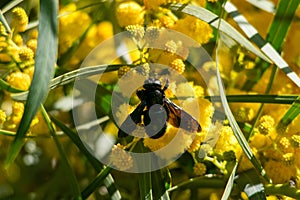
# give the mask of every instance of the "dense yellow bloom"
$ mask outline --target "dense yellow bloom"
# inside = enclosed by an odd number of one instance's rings
[[[273,183],[277,184],[282,183],[287,183],[292,177],[296,175],[296,168],[293,166],[287,165],[282,162],[278,161],[270,160],[264,164],[264,169],[265,169],[268,176],[272,179]]]
[[[77,8],[75,4],[68,4],[68,5],[64,7],[60,10],[60,14],[62,15],[59,19],[59,54],[63,54],[64,53],[70,48],[75,40],[79,38],[88,27],[91,22],[91,20],[88,14],[84,12],[80,11],[76,11]]]
[[[7,80],[8,83],[14,87],[24,90],[28,90],[31,83],[31,79],[29,75],[22,72],[14,72],[9,75],[6,80]]]
[[[131,68],[127,66],[123,66],[119,68],[118,73],[118,77],[120,78],[128,72]]]
[[[20,47],[18,50],[20,60],[23,61],[28,61],[33,60],[34,56],[34,53],[30,48],[26,47]]]
[[[129,25],[142,24],[144,19],[144,15],[143,8],[137,3],[133,1],[129,1],[127,2],[121,3],[117,8],[116,14],[118,22],[121,27],[124,27]]]
[[[234,115],[237,121],[242,122],[248,122],[252,120],[255,116],[255,114],[253,108],[249,107],[238,107],[238,108],[234,110]]]
[[[13,42],[18,46],[22,46],[23,44],[23,39],[21,35],[19,34],[15,34],[13,37]]]
[[[241,150],[238,142],[236,139],[230,126],[223,126],[222,129],[222,131],[215,146],[215,151],[219,153],[223,153],[231,150],[235,152],[237,158],[238,157],[241,152]]]
[[[1,108],[0,111],[0,127],[1,129],[3,124],[6,120],[6,114]]]
[[[265,115],[261,117],[258,123],[258,130],[261,134],[265,134],[266,135],[270,133],[274,130],[275,121],[274,120],[271,116],[267,115]]]
[[[167,3],[167,1],[165,0],[144,0],[144,4],[146,9],[156,9],[160,6]]]
[[[115,145],[113,146],[115,147],[113,147],[110,155],[109,158],[110,161],[113,166],[122,171],[125,171],[131,169],[133,165],[133,158],[125,151],[123,146],[119,144]]]
[[[201,163],[196,163],[193,168],[194,173],[198,176],[201,176],[205,174],[207,169],[205,164]]]
[[[183,73],[185,69],[185,65],[182,59],[176,58],[178,59],[174,59],[170,64],[170,67],[175,70],[180,74],[181,74]]]
[[[27,41],[26,46],[29,48],[35,53],[37,48],[37,39],[31,39]]]
[[[145,147],[147,147],[152,151],[158,156],[163,159],[168,160],[174,159],[177,156],[185,152],[191,144],[193,140],[193,137],[191,133],[182,129],[176,128],[170,125],[171,126],[168,126],[166,131],[164,135],[161,137],[157,139],[147,138],[145,138],[143,142]]]
[[[144,27],[138,24],[134,24],[136,25],[129,25],[125,27],[126,31],[128,31],[133,38],[138,41],[142,39],[143,39],[143,38],[145,34],[145,32]]]
[[[205,22],[194,17],[190,16],[186,16],[186,17],[177,21],[173,28],[175,30],[183,33],[197,41],[198,43],[203,44],[207,43],[213,36],[213,31],[211,27]]]
[[[17,7],[12,10],[12,26],[15,27],[16,31],[20,32],[24,32],[25,31],[28,24],[28,17],[24,9],[20,7]]]

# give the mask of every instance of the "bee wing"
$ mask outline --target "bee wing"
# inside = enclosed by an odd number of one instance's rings
[[[146,104],[145,102],[141,102],[137,107],[125,120],[121,125],[119,128],[118,135],[118,137],[125,137],[132,133],[136,128],[137,126],[137,124],[141,123],[143,112],[144,108],[145,108]]]
[[[170,100],[166,98],[164,100],[164,105],[168,112],[168,117],[169,115],[168,121],[170,124],[176,127],[179,127],[191,132],[199,132],[201,131],[201,127],[197,120],[192,116],[185,111]]]

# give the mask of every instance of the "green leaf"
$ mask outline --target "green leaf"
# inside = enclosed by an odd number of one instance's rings
[[[257,48],[246,38],[241,34],[227,22],[224,20],[219,18],[217,15],[202,7],[197,6],[188,4],[183,5],[181,4],[170,4],[169,8],[174,11],[179,11],[183,13],[191,15],[195,17],[208,23],[221,31],[225,33],[241,45],[259,57],[268,62],[271,63],[271,61]]]
[[[264,190],[264,186],[261,182],[260,178],[258,175],[256,170],[252,169],[242,173],[238,173],[240,174],[236,177],[235,182],[237,183],[237,187],[238,187],[240,191],[244,191],[247,195],[249,199],[250,200],[266,200],[266,195]]]
[[[56,0],[40,0],[40,13],[39,20],[40,22],[38,30],[39,31],[37,51],[36,55],[35,64],[35,70],[27,101],[25,105],[24,113],[22,118],[14,140],[11,146],[6,162],[6,168],[14,161],[22,147],[23,143],[23,139],[29,127],[31,122],[35,115],[38,109],[45,98],[48,92],[49,87],[49,83],[53,75],[54,67],[56,61],[57,47],[57,19],[58,5]]]
[[[267,41],[272,45],[277,52],[281,52],[281,48],[285,40],[297,8],[300,2],[299,0],[288,0],[290,1],[281,0],[278,5],[277,8],[275,16],[273,21],[268,32],[266,40]],[[257,65],[259,66],[254,69],[259,73],[255,79],[251,78],[246,81],[243,87],[243,91],[244,90],[250,91],[253,86],[259,81],[266,70],[269,66],[269,63],[259,61]]]
[[[62,122],[52,117],[51,120],[68,136],[77,147],[80,151],[81,153],[85,155],[85,156],[93,167],[98,173],[100,173],[93,183],[90,183],[96,185],[97,181],[101,182],[99,179],[100,174],[104,171],[102,163],[93,156],[89,150],[85,147],[77,133],[72,130],[68,127]],[[116,187],[115,184],[114,180],[110,174],[109,174],[105,177],[104,182],[104,184],[107,188],[108,192],[113,200],[117,200],[121,199],[121,197],[120,193]],[[93,187],[92,185],[87,187],[85,192],[83,193],[82,191],[82,193],[83,198],[86,194],[88,196],[94,186]],[[105,169],[109,170],[109,167]]]
[[[286,128],[300,113],[300,96],[298,96],[298,97],[291,106],[282,118],[277,126],[277,129]]]
[[[242,103],[240,102],[249,103],[261,103],[280,104],[291,104],[296,100],[298,96],[296,95],[270,95],[266,94],[258,95],[247,94],[245,95],[227,95],[226,97],[228,102],[237,102]],[[213,101],[219,101],[220,103],[221,99],[220,96],[205,96],[206,99]]]
[[[270,180],[266,174],[262,166],[258,161],[254,155],[246,139],[236,121],[231,111],[227,101],[225,91],[218,66],[219,65],[215,65],[217,66],[216,72],[217,78],[217,83],[219,88],[222,105],[224,107],[225,113],[229,122],[230,125],[237,140],[248,158],[252,163],[254,166],[261,174],[265,179],[266,181],[270,182]]]
[[[2,79],[0,79],[0,88],[3,88],[1,89],[8,91],[6,92],[17,93],[23,92],[25,91],[14,87],[10,85],[5,81]]]
[[[75,70],[69,72],[59,76],[52,79],[49,85],[49,88],[52,89],[72,82],[76,79],[78,79],[88,77],[94,75],[100,74],[105,72],[109,72],[117,70],[122,66],[125,66],[123,65],[96,65],[98,66],[94,66],[86,67]],[[13,94],[12,97],[15,100],[21,101],[25,101],[27,97],[28,93],[29,92],[21,92],[23,93]]]
[[[238,164],[237,165],[237,161],[236,163],[227,182],[226,186],[223,193],[221,200],[225,200],[229,199],[230,195],[231,192],[234,185],[234,180]]]
[[[111,168],[109,167],[105,167],[89,185],[83,190],[81,194],[83,199],[87,199],[98,187],[102,185],[105,179],[109,174],[111,170]]]
[[[82,142],[80,138],[77,133],[72,130],[68,127],[62,122],[52,117],[51,118],[51,119],[55,124],[57,126],[68,136],[77,147],[80,151],[88,160],[97,172],[101,172],[99,171],[101,170],[103,165],[95,158],[85,146]]]
[[[43,116],[53,138],[59,153],[62,164],[62,166],[64,169],[65,174],[73,191],[73,196],[74,194],[75,199],[82,200],[80,190],[76,177],[72,168],[69,162],[68,161],[67,156],[60,142],[57,137],[55,129],[52,123],[48,114],[43,106],[41,106],[41,112]]]
[[[168,179],[169,177],[166,178],[167,175],[168,177],[167,170],[168,169],[162,169],[155,171],[151,172],[151,176],[152,180],[151,179],[152,185],[153,195],[153,199],[169,200],[170,199],[166,186],[170,185],[170,183]]]

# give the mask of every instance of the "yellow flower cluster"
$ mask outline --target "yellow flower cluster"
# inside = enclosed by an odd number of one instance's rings
[[[133,158],[125,151],[123,146],[120,144],[116,144],[118,145],[114,145],[114,146],[112,149],[111,153],[109,157],[109,160],[113,166],[117,168],[119,170],[124,171],[128,170],[133,167]]]
[[[104,40],[113,35],[112,26],[111,22],[105,21],[100,22],[102,23],[90,25],[92,21],[91,17],[85,12],[78,10],[76,4],[72,3],[60,9],[60,14],[62,15],[59,19],[59,31],[60,31],[58,39],[59,39],[59,55],[62,55],[67,52],[77,40],[88,30],[84,39],[77,50],[68,62],[65,68],[71,69],[78,68],[78,64],[90,53],[90,51],[98,45]]]
[[[12,27],[14,27],[15,28],[17,32],[23,32],[25,31],[28,24],[28,17],[24,9],[20,7],[17,7],[12,10]]]

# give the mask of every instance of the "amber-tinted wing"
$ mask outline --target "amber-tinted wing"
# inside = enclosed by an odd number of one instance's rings
[[[137,107],[125,120],[121,125],[119,128],[118,135],[118,137],[125,137],[131,134],[136,129],[137,125],[137,124],[141,123],[142,118],[141,116],[143,115],[143,111],[146,105],[145,102],[141,102]]]
[[[170,100],[166,98],[164,100],[164,106],[166,109],[168,113],[168,122],[172,125],[176,127],[179,127],[191,132],[199,132],[201,131],[201,127],[197,120],[192,116],[185,111]]]

